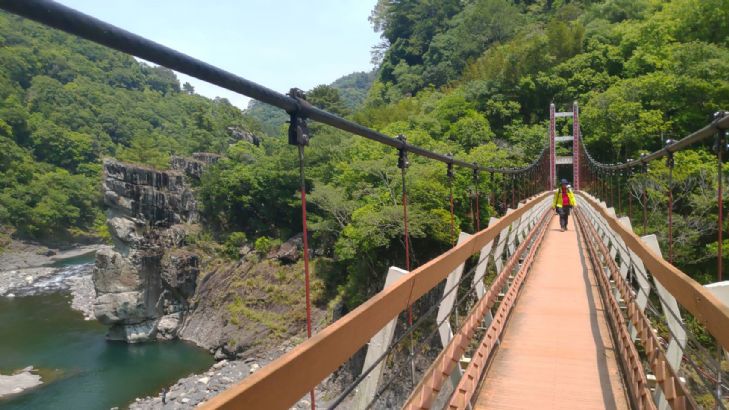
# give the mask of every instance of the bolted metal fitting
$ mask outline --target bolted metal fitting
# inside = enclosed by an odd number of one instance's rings
[[[666,165],[666,166],[671,169],[675,166],[674,154],[673,152],[667,150]],[[665,146],[666,148],[675,143],[676,141],[672,139],[667,139],[665,142]]]
[[[454,177],[454,167],[452,162],[448,162],[450,163],[447,163],[447,176],[449,183],[452,182],[452,181]],[[449,158],[453,158],[453,154],[452,153],[448,153],[447,155]]]
[[[297,111],[293,111],[288,113],[290,116],[288,132],[288,140],[290,145],[304,146],[308,145],[310,137],[311,137],[306,118]],[[306,104],[306,100],[305,93],[301,90],[297,88],[291,88],[288,95],[301,103]]]
[[[403,170],[408,168],[410,164],[408,158],[407,151],[404,147],[407,142],[407,137],[401,134],[397,136],[397,139],[403,143],[403,148],[398,148],[398,168],[403,169]]]
[[[715,142],[713,146],[713,150],[717,155],[719,152],[719,146],[723,147],[723,153],[729,152],[729,143],[726,142],[726,129],[718,129]],[[725,111],[718,111],[713,114],[713,122],[716,123],[720,120],[729,115],[729,112]]]

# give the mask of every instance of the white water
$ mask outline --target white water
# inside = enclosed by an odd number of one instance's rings
[[[71,265],[57,268],[51,275],[39,278],[30,283],[12,289],[12,293],[16,296],[28,296],[51,293],[69,290],[73,281],[79,278],[90,277],[94,266],[92,262],[75,265]]]

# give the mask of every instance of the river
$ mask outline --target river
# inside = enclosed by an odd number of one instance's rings
[[[0,409],[108,409],[114,407],[124,408],[137,397],[157,394],[164,387],[191,373],[203,371],[213,365],[213,358],[206,351],[181,341],[132,345],[105,340],[106,327],[95,321],[85,321],[81,313],[70,308],[71,297],[63,283],[75,275],[89,275],[91,266],[87,258],[59,268],[56,275],[27,296],[11,298],[0,297],[0,373],[8,374],[17,369],[32,366],[39,370],[45,384],[23,394],[0,401]]]

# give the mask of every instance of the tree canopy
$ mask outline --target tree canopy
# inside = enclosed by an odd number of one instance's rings
[[[602,162],[620,162],[661,146],[666,138],[679,138],[706,124],[711,113],[729,105],[729,0],[379,0],[369,19],[383,39],[374,49],[375,72],[351,74],[307,92],[311,103],[389,135],[406,134],[408,141],[429,149],[491,166],[519,166],[532,162],[546,144],[548,104],[569,110],[575,100],[581,107],[583,137],[594,156]],[[300,231],[298,154],[285,140],[286,112],[255,102],[243,114],[224,99],[210,100],[197,95],[189,84],[181,85],[172,72],[5,14],[0,14],[0,139],[0,222],[30,237],[90,232],[103,221],[98,195],[100,158],[107,156],[164,167],[170,155],[210,150],[226,156],[208,171],[197,188],[206,227],[218,239],[228,238],[229,255],[242,241],[264,244],[286,239]],[[312,241],[329,293],[343,296],[347,308],[355,305],[379,289],[388,266],[403,265],[401,178],[394,149],[312,122],[312,141],[305,154]],[[475,224],[474,192],[494,196],[480,202],[481,226],[506,205],[501,198],[510,181],[498,175],[474,182],[469,171],[458,170],[451,185],[444,165],[412,155],[405,179],[408,188],[414,264],[422,263],[451,246],[448,193],[454,191],[457,229],[471,231]],[[683,235],[677,243],[677,263],[701,277],[716,230],[707,223],[716,213],[709,200],[716,182],[705,165],[710,162],[708,150],[677,155],[676,221]],[[633,177],[624,187],[635,195],[640,187],[649,187],[653,210],[648,229],[666,240],[660,193],[665,191],[663,170],[659,164],[646,175]],[[233,125],[263,135],[259,146],[231,139],[228,130]],[[571,123],[561,123],[558,134],[570,134]]]

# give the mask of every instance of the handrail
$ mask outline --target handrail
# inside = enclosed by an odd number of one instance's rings
[[[114,49],[166,67],[285,110],[289,114],[297,114],[386,145],[445,163],[472,169],[479,172],[492,172],[504,174],[520,174],[537,168],[544,151],[529,165],[519,168],[495,168],[456,159],[451,156],[437,153],[396,138],[391,137],[311,105],[304,100],[283,94],[155,42],[90,16],[51,0],[0,0],[0,8],[18,15]]]
[[[420,381],[410,394],[402,408],[412,410],[430,408],[446,380],[454,370],[456,365],[470,344],[476,329],[482,325],[483,318],[494,306],[500,293],[520,262],[519,271],[516,276],[520,276],[530,268],[536,250],[545,230],[551,210],[547,210],[546,205],[540,217],[536,216],[537,222],[516,250],[510,257],[506,265],[491,284],[489,289],[471,309],[468,315],[463,319],[461,328],[455,330],[449,343],[444,347],[425,372]],[[505,322],[493,320],[486,333],[495,339],[501,333]],[[526,252],[526,258],[521,259]],[[532,242],[536,234],[537,239]],[[508,304],[501,304],[504,308]],[[513,281],[510,286],[515,286]]]
[[[496,223],[472,236],[464,242],[414,270],[392,285],[372,297],[354,310],[258,371],[227,390],[214,397],[203,405],[203,409],[230,409],[247,408],[286,409],[290,407],[367,343],[381,328],[427,292],[436,286],[454,269],[492,240],[504,229],[552,193],[544,192],[526,201],[523,206],[504,216]]]
[[[626,245],[630,249],[639,257],[650,272],[676,299],[687,310],[705,327],[724,349],[729,350],[729,306],[725,305],[710,292],[697,282],[655,253],[633,232],[625,227],[615,216],[611,215],[591,196],[582,192],[578,192],[605,220],[609,225],[622,239]]]
[[[582,209],[578,208],[574,212],[576,223],[576,230],[581,249],[586,250],[588,262],[585,266],[589,273],[598,283],[598,288],[604,302],[603,310],[610,321],[613,325],[615,348],[614,350],[622,363],[623,374],[627,392],[631,395],[636,408],[652,410],[656,408],[641,359],[635,345],[632,341],[627,325],[636,317],[635,313],[640,312],[624,292],[620,294],[624,301],[629,301],[628,318],[624,317],[621,307],[617,300],[615,293],[610,291],[609,275],[604,274],[599,254],[605,247],[596,246],[590,234],[594,233],[594,228],[583,217],[584,213]],[[612,280],[616,280],[617,289],[623,292],[625,283],[620,275],[615,275],[615,269],[611,269]],[[641,334],[642,340],[646,340],[645,334]],[[608,268],[612,268],[615,266],[609,263]],[[646,326],[640,329],[646,330]],[[648,331],[652,334],[652,329]]]

